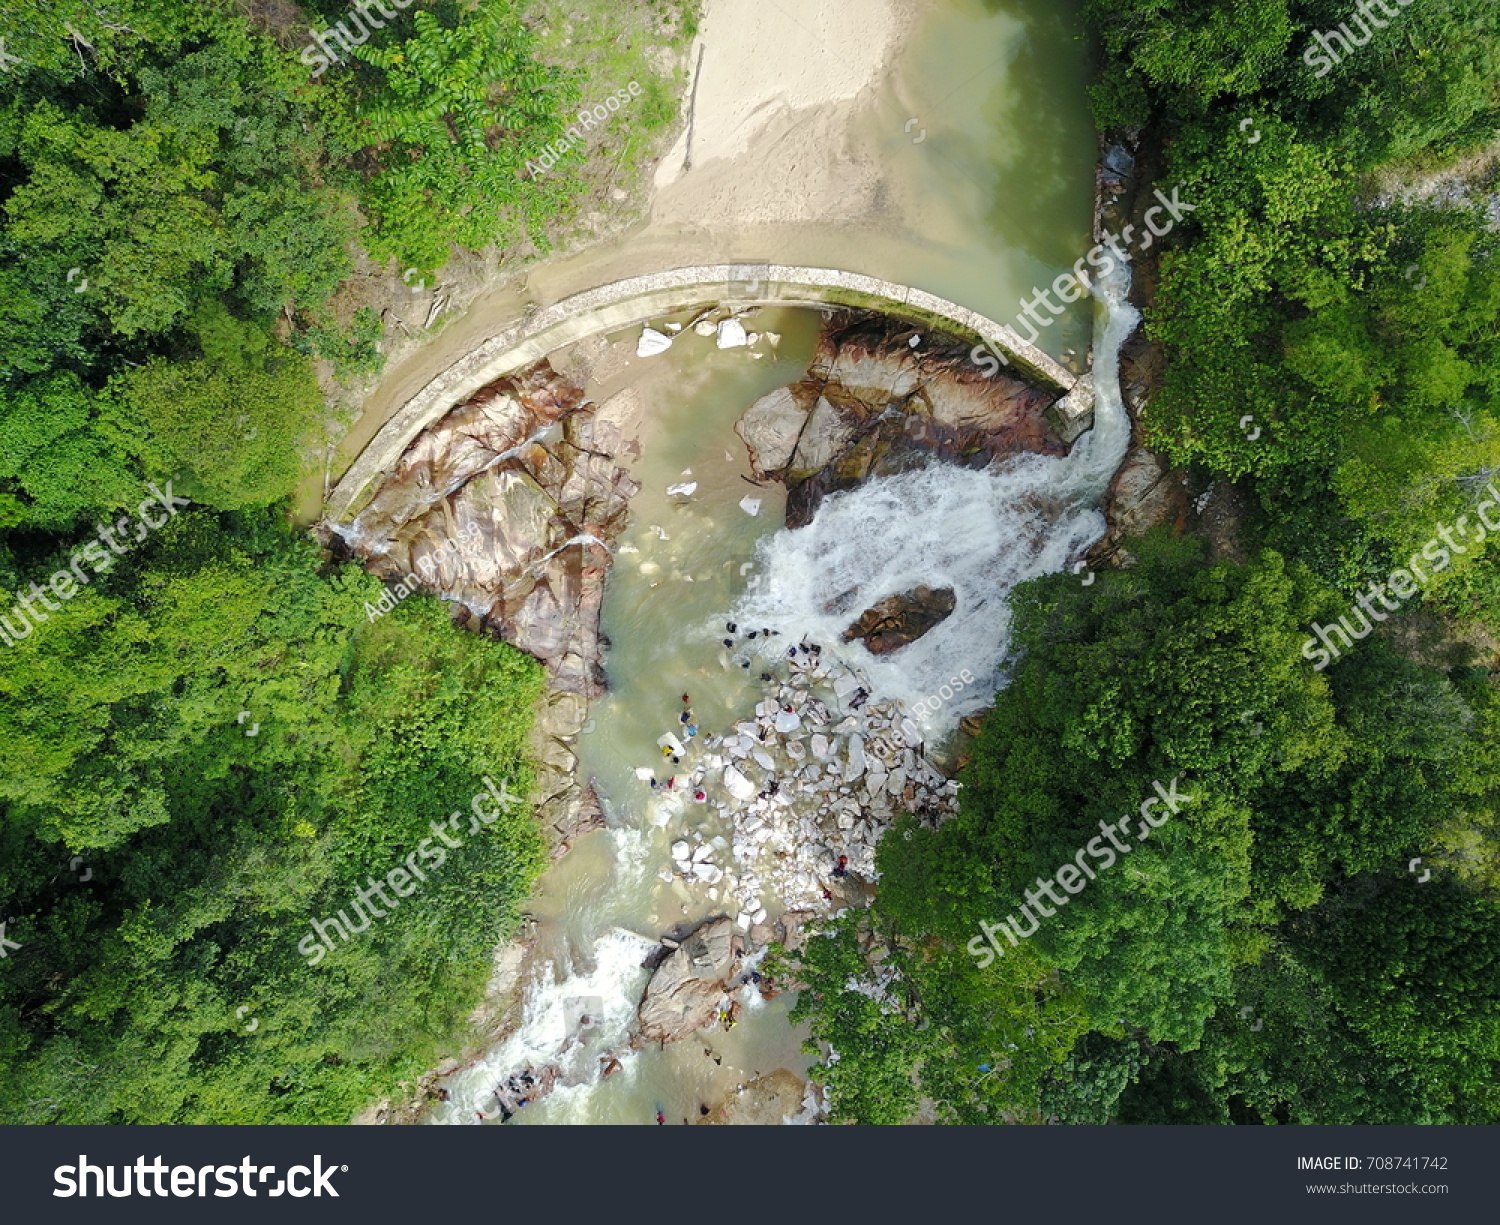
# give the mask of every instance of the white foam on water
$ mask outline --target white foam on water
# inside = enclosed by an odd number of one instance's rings
[[[640,897],[651,889],[647,883],[661,868],[661,851],[654,838],[652,828],[647,826],[635,827],[622,825],[611,828],[608,832],[615,846],[613,861],[613,879],[610,886],[611,896]]]
[[[605,1081],[559,1087],[545,1099],[535,1120],[550,1125],[582,1125],[618,1121],[612,1118],[600,1119],[602,1087]],[[610,1078],[610,1085],[624,1100],[631,1100],[638,1069],[638,1054],[632,1052],[621,1055],[621,1066]],[[518,1117],[518,1121],[533,1122],[533,1118]],[[645,1123],[648,1118],[643,1117],[633,1121]]]
[[[451,1124],[475,1123],[479,1113],[494,1113],[494,1088],[518,1071],[555,1064],[561,1068],[558,1086],[586,1084],[598,1079],[600,1056],[624,1044],[648,975],[640,963],[657,942],[614,927],[602,933],[593,949],[594,967],[561,973],[551,960],[538,967],[524,993],[521,1022],[515,1031],[478,1060],[447,1077],[444,1082],[451,1099],[432,1111],[431,1122]],[[577,1041],[574,1019],[570,1019],[568,1002],[580,998],[596,997],[603,1006],[586,1041]]]
[[[1129,421],[1121,400],[1118,377],[1118,350],[1139,316],[1126,299],[1129,272],[1121,268],[1096,286],[1107,314],[1097,342],[1095,423],[1066,457],[1022,455],[983,471],[936,462],[924,469],[872,480],[859,488],[826,497],[807,526],[778,532],[760,543],[757,564],[758,580],[735,605],[730,620],[781,630],[763,657],[805,638],[866,675],[878,695],[899,700],[908,707],[931,698],[917,724],[932,738],[951,732],[961,717],[987,706],[1004,681],[1012,628],[1006,596],[1020,582],[1066,568],[1103,534],[1106,522],[1096,505],[1129,446]],[[890,656],[873,656],[861,642],[840,643],[841,633],[874,603],[921,585],[954,589],[956,610],[940,624]],[[950,681],[967,668],[976,680],[957,693]],[[955,696],[941,697],[945,684]]]
[[[758,582],[724,619],[781,629],[782,636],[753,644],[766,659],[806,636],[863,671],[880,693],[910,702],[929,696],[965,667],[978,682],[925,718],[924,727],[933,736],[951,729],[961,715],[985,705],[1002,682],[1011,628],[1004,597],[1019,581],[1063,569],[1103,532],[1105,522],[1095,506],[1126,450],[1130,434],[1117,379],[1119,348],[1138,318],[1126,301],[1128,270],[1120,268],[1095,286],[1109,316],[1096,329],[1096,401],[1094,426],[1065,457],[1021,456],[985,472],[943,465],[880,480],[825,500],[811,524],[796,531],[781,530],[761,544]],[[540,966],[526,990],[520,1027],[481,1059],[445,1079],[453,1100],[433,1112],[433,1122],[470,1123],[494,1109],[494,1086],[519,1069],[557,1063],[563,1074],[536,1117],[541,1122],[590,1123],[622,1110],[635,1110],[658,1091],[638,1055],[624,1053],[606,1092],[598,1056],[623,1047],[648,975],[640,963],[656,942],[608,924],[608,899],[596,896],[577,920],[597,919],[592,968]],[[888,660],[873,656],[859,643],[839,644],[840,632],[873,602],[919,584],[954,587],[958,606],[946,621]],[[626,814],[612,810],[610,834],[616,846],[611,891],[642,881],[660,866],[655,831],[623,824]],[[603,1006],[590,1040],[567,1048],[568,1002],[596,996]],[[785,1121],[805,1124],[821,1117],[817,1096],[810,1090],[801,1112]],[[760,1014],[765,1003],[746,991],[748,1010]]]

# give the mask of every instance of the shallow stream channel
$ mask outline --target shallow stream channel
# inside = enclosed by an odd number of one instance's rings
[[[950,812],[958,789],[944,777],[959,719],[987,706],[1006,677],[1010,589],[1028,578],[1069,568],[1106,527],[1097,504],[1129,441],[1117,378],[1118,348],[1133,321],[1122,269],[1099,288],[1093,325],[1096,424],[1063,456],[1024,453],[981,471],[937,463],[828,496],[805,528],[785,529],[782,486],[753,483],[749,456],[733,425],[756,399],[805,376],[824,318],[814,307],[763,308],[744,321],[762,340],[726,350],[686,327],[665,354],[637,359],[624,374],[643,402],[630,525],[616,543],[602,612],[609,694],[594,704],[578,746],[580,778],[595,781],[608,828],[585,836],[547,873],[532,904],[537,942],[519,1020],[503,1041],[444,1080],[450,1099],[432,1112],[432,1122],[672,1124],[708,1120],[745,1085],[779,1069],[806,1079],[805,1030],[789,1025],[790,992],[767,998],[748,980],[725,1001],[734,1018],[674,1042],[629,1045],[653,950],[707,917],[726,916],[740,934],[764,930],[785,912],[824,916],[867,899],[883,820],[895,810]],[[1046,283],[1086,249],[1095,151],[1083,112],[1084,53],[1037,4],[933,4],[882,96],[871,100],[867,137],[889,142],[894,188],[934,226],[921,241],[892,244],[892,266],[859,270],[921,287],[1009,324],[1028,285]],[[865,608],[920,585],[954,591],[953,613],[909,645],[882,657],[840,636]],[[502,1113],[496,1090],[522,1069],[555,1068],[555,1088]],[[1087,314],[1042,342],[1051,351],[1089,344]],[[930,134],[919,143],[888,122],[896,109],[913,111]],[[1066,113],[1028,114],[1026,100],[1067,97]],[[816,1117],[812,1093],[779,1112],[792,1122]],[[758,973],[754,951],[735,966],[734,984]],[[612,386],[589,387],[600,402]]]

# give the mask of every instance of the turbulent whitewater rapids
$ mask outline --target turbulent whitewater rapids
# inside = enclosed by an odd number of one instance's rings
[[[1025,580],[1063,569],[1104,533],[1105,522],[1097,506],[1129,443],[1129,423],[1118,388],[1118,350],[1138,318],[1126,299],[1128,277],[1120,271],[1098,287],[1107,311],[1097,345],[1094,428],[1076,442],[1070,455],[1019,454],[979,471],[939,462],[826,497],[808,526],[775,534],[759,548],[758,580],[733,609],[736,619],[834,645],[861,610],[919,584],[952,589],[958,599],[952,615],[892,656],[878,657],[858,646],[833,647],[869,676],[877,693],[911,706],[933,694],[959,669],[972,669],[980,684],[918,719],[934,739],[951,731],[963,715],[985,707],[1002,681],[1010,634],[1009,591]]]
[[[923,805],[938,820],[955,798],[922,750],[941,743],[963,715],[988,704],[1005,673],[1010,621],[1004,597],[1019,581],[1069,567],[1105,529],[1097,504],[1127,445],[1129,429],[1117,386],[1118,347],[1135,322],[1122,275],[1100,287],[1094,425],[1065,455],[1019,454],[981,470],[937,462],[824,497],[806,527],[780,529],[744,509],[738,442],[728,427],[750,401],[799,374],[795,356],[784,351],[780,370],[727,367],[710,401],[665,383],[657,466],[635,471],[642,484],[604,603],[611,693],[594,706],[597,730],[580,742],[580,767],[597,780],[611,828],[570,851],[538,905],[543,920],[518,1026],[485,1057],[445,1077],[450,1099],[435,1111],[435,1122],[497,1120],[504,1090],[523,1072],[557,1087],[514,1113],[513,1122],[648,1122],[659,1105],[687,1098],[722,1101],[773,1067],[806,1068],[782,998],[767,1000],[743,975],[758,959],[757,946],[860,899],[873,874],[873,850],[893,812]],[[699,1038],[640,1047],[638,1005],[655,985],[649,965],[704,920],[727,914],[741,958],[711,969],[682,1008],[682,1024]],[[864,608],[918,584],[954,591],[953,612],[915,640],[882,657],[840,636]],[[916,706],[962,669],[975,679],[950,700]],[[773,324],[812,349],[814,337],[788,313]],[[686,751],[673,764],[657,744],[670,731]],[[699,735],[688,739],[679,720],[686,692]],[[731,1033],[716,1024],[727,1005],[742,1021]],[[817,656],[786,654],[800,643],[819,645]],[[688,498],[665,490],[698,481]],[[848,876],[835,875],[840,853],[848,857]]]

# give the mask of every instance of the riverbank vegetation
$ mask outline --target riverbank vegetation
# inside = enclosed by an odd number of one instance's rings
[[[537,179],[523,169],[587,101],[627,84],[594,68],[640,69],[650,48],[614,44],[629,13],[667,40],[686,38],[692,5],[612,5],[592,28],[569,30],[583,61],[567,62],[544,5],[444,0],[403,11],[318,68],[311,32],[358,28],[340,0],[248,9],[222,0],[62,1],[0,18],[6,60],[0,117],[0,606],[9,640],[0,650],[0,924],[0,1117],[11,1122],[338,1122],[462,1042],[496,943],[514,931],[546,850],[523,803],[478,828],[412,899],[310,967],[297,947],[312,921],[351,911],[357,891],[401,864],[490,778],[525,797],[532,781],[525,745],[541,684],[540,667],[506,646],[456,630],[442,604],[417,597],[376,620],[366,613],[382,587],[359,568],[335,564],[286,524],[289,494],[339,428],[323,411],[326,382],[380,369],[383,322],[361,287],[377,272],[400,293],[464,248],[545,249],[604,158],[623,159],[674,118],[666,83],[642,72],[645,97],[584,155]]]
[[[1067,574],[1029,582],[1012,594],[1019,660],[973,748],[957,817],[936,830],[909,821],[882,841],[877,902],[798,955],[802,1015],[839,1056],[824,1072],[838,1119],[897,1123],[924,1108],[954,1122],[1492,1123],[1500,1119],[1500,880],[1496,874],[1500,739],[1493,630],[1500,618],[1500,555],[1477,510],[1500,469],[1500,258],[1491,206],[1500,105],[1500,29],[1492,6],[1473,0],[1405,8],[1320,74],[1303,54],[1351,17],[1344,3],[1091,0],[1102,56],[1095,103],[1102,128],[1142,127],[1158,182],[1196,207],[1159,259],[1145,327],[1164,352],[1164,375],[1142,417],[1145,442],[1207,479],[1238,482],[1251,509],[1228,556],[1166,530],[1128,544],[1135,563],[1084,586]],[[1312,626],[1344,619],[1363,635],[1319,669],[1305,649]],[[1418,591],[1371,591],[1416,553],[1429,564]],[[1129,849],[1094,858],[1085,848],[1125,818]],[[1140,807],[1174,780],[1184,796],[1175,814]],[[1035,933],[1016,944],[997,925],[1011,915]],[[1083,856],[1097,878],[1058,871]]]

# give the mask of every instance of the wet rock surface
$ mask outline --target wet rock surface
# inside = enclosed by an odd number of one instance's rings
[[[423,585],[465,606],[475,623],[546,663],[556,689],[591,697],[604,691],[599,663],[598,616],[611,559],[608,545],[624,526],[629,502],[639,488],[615,459],[626,443],[610,408],[587,401],[580,386],[543,362],[486,386],[413,441],[383,485],[347,529],[340,532],[354,554],[367,560],[373,572],[393,580],[421,574]]]
[[[535,781],[531,798],[555,859],[565,853],[579,836],[605,826],[603,807],[593,784],[581,785],[577,773],[576,741],[585,721],[587,705],[582,695],[550,685],[540,702],[529,740]]]
[[[872,654],[879,655],[889,654],[914,641],[950,616],[957,605],[953,588],[931,588],[920,584],[914,589],[880,600],[841,635],[844,642],[861,639]]]
[[[1161,385],[1166,360],[1163,348],[1139,326],[1121,347],[1119,371],[1120,395],[1132,422],[1132,445],[1111,481],[1102,505],[1108,526],[1107,535],[1088,551],[1092,564],[1130,565],[1133,561],[1127,541],[1165,523],[1181,531],[1191,519],[1192,493],[1186,473],[1172,470],[1168,460],[1141,444],[1141,424],[1154,391]],[[1126,224],[1144,227],[1143,212],[1154,200],[1146,188],[1164,171],[1161,148],[1131,140],[1102,145],[1097,177],[1096,232],[1120,233]],[[1161,248],[1133,252],[1131,302],[1142,310],[1155,294]]]
[[[684,939],[656,968],[639,1007],[636,1046],[651,1043],[665,1044],[683,1039],[715,1021],[735,970],[737,954],[745,945],[737,938],[734,922],[726,917],[706,921]]]
[[[778,1126],[789,1123],[811,1123],[821,1119],[824,1105],[818,1089],[787,1069],[779,1069],[738,1086],[709,1115],[698,1120],[700,1126]]]
[[[529,1066],[503,1077],[497,1084],[493,1092],[493,1100],[476,1113],[478,1121],[488,1121],[498,1118],[502,1122],[506,1122],[521,1110],[550,1094],[558,1086],[561,1070],[555,1065]]]
[[[1168,462],[1164,457],[1141,447],[1132,447],[1110,484],[1105,497],[1105,514],[1113,532],[1124,538],[1136,537],[1163,523],[1178,523],[1187,513],[1188,499],[1180,479],[1175,479]]]
[[[972,347],[942,333],[869,313],[838,312],[826,323],[805,379],[760,398],[744,415],[735,428],[748,447],[757,477],[783,481],[788,488],[787,525],[794,528],[808,523],[825,495],[857,487],[872,477],[897,474],[936,460],[983,468],[1001,457],[1023,452],[1063,454],[1069,449],[1047,412],[1060,398],[1059,390],[1025,381],[1001,368],[992,377],[969,355]]]
[[[689,741],[683,748],[680,774],[671,778],[667,793],[681,798],[657,806],[651,819],[660,825],[693,813],[695,804],[716,812],[730,834],[717,833],[702,824],[671,844],[672,867],[661,869],[662,880],[706,891],[709,901],[729,907],[736,929],[752,939],[782,910],[828,915],[861,898],[877,877],[874,852],[894,817],[909,812],[937,825],[955,810],[958,787],[925,754],[925,746],[896,703],[872,700],[868,686],[855,672],[799,643],[766,672],[764,696],[752,713],[723,733]]]

